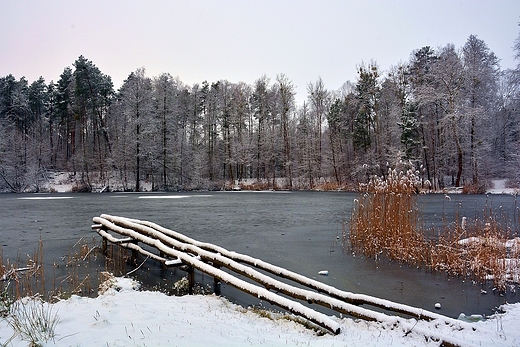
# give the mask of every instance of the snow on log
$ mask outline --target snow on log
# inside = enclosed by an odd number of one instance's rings
[[[401,325],[403,327],[410,325],[410,320],[401,317],[393,316],[356,306],[360,304],[367,304],[410,315],[418,319],[433,320],[447,324],[458,330],[467,328],[476,329],[470,324],[422,309],[364,295],[346,292],[320,282],[252,257],[227,250],[214,244],[200,242],[151,222],[107,215],[92,218],[97,225],[94,229],[104,237],[112,237],[108,241],[132,239],[135,243],[120,243],[120,245],[135,249],[137,241],[156,248],[162,254],[179,259],[170,261],[162,259],[166,262],[181,262],[208,274],[245,292],[283,308],[292,313],[303,316],[310,321],[335,333],[339,333],[339,324],[329,317],[290,299],[280,296],[278,292],[295,298],[322,305],[358,318]],[[292,286],[279,281],[244,264],[252,266],[304,285],[319,292]],[[240,279],[221,270],[221,265],[263,285],[264,288]],[[453,346],[465,345],[455,339],[447,342],[446,337],[433,336],[431,331],[424,330],[424,334]],[[116,239],[105,230],[112,231],[126,237],[125,239]],[[270,292],[269,289],[275,289],[277,293]]]
[[[133,243],[129,242],[135,240],[132,238],[126,238],[122,239],[116,238],[107,232],[101,229],[97,229],[98,234],[106,239],[112,243],[117,244],[122,247],[136,251],[142,254],[160,262],[166,263],[168,260],[150,252],[145,250],[139,246]]]
[[[311,309],[299,303],[283,297],[275,293],[270,292],[266,289],[237,278],[200,260],[193,257],[184,252],[169,247],[159,240],[147,236],[128,228],[124,228],[113,223],[103,218],[95,217],[94,221],[113,231],[123,235],[131,237],[138,241],[154,247],[164,253],[173,257],[177,257],[185,263],[218,279],[244,291],[261,299],[277,305],[292,313],[299,315],[320,326],[329,330],[335,334],[339,334],[340,330],[339,324],[326,315]]]
[[[271,264],[250,256],[234,252],[213,244],[198,241],[178,232],[163,227],[153,222],[114,216],[104,214],[100,217],[113,221],[124,219],[131,222],[152,228],[172,238],[182,242],[197,246],[201,249],[220,254],[233,260],[253,266],[259,269],[264,270],[276,275],[281,278],[285,278],[332,297],[355,305],[360,305],[364,304],[384,309],[390,311],[406,314],[415,318],[426,320],[439,320],[447,324],[460,328],[471,328],[467,325],[460,321],[437,313],[403,304],[397,303],[384,299],[377,298],[362,294],[356,294],[351,292],[343,291],[334,287],[278,266]]]
[[[272,278],[250,267],[239,263],[219,253],[215,253],[204,250],[192,244],[186,244],[173,239],[154,229],[134,223],[125,218],[110,216],[111,221],[116,225],[130,230],[140,235],[146,235],[154,240],[160,241],[163,244],[184,252],[190,252],[198,255],[204,260],[227,268],[261,284],[267,289],[276,289],[276,291],[295,298],[320,305],[361,319],[376,321],[384,321],[388,315],[363,308],[329,296],[324,294],[293,286]],[[101,218],[108,217],[102,214]]]

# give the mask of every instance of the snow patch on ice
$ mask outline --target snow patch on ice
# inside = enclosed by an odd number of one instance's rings
[[[50,200],[67,199],[71,199],[74,197],[66,196],[33,196],[31,197],[22,197],[17,199],[22,200]]]
[[[142,195],[144,196],[139,196],[139,199],[175,199],[188,198],[191,196],[181,195]]]

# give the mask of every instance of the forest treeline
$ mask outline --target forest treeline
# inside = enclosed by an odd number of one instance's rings
[[[413,164],[433,190],[450,186],[464,186],[470,191],[482,191],[490,178],[499,177],[518,182],[520,162],[520,64],[514,70],[501,70],[498,59],[484,41],[472,35],[460,49],[451,44],[435,49],[428,46],[413,51],[408,61],[399,63],[383,73],[374,61],[357,66],[357,81],[347,81],[340,90],[328,90],[320,78],[308,84],[306,102],[296,106],[294,86],[288,76],[281,74],[272,79],[263,75],[252,84],[220,81],[189,86],[168,74],[148,78],[143,67],[131,73],[118,91],[114,90],[110,76],[105,74],[91,61],[81,56],[54,81],[48,83],[42,78],[30,83],[24,78],[17,79],[11,75],[0,78],[0,191],[40,191],[51,172],[69,171],[79,183],[78,190],[90,191],[95,183],[101,183],[111,189],[142,190],[145,181],[155,190],[202,189],[220,189],[241,182],[261,188],[280,189],[313,189],[354,187],[374,174],[383,176],[401,161]],[[520,36],[515,43],[516,58],[520,60]]]

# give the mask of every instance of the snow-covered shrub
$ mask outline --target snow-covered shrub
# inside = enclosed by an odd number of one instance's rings
[[[184,277],[179,280],[175,282],[173,287],[174,287],[177,296],[178,295],[186,295],[188,294],[190,289],[190,285],[188,279],[185,277]]]
[[[512,232],[511,228],[498,222],[491,212],[484,218],[477,218],[468,221],[465,216],[460,221],[446,227],[436,240],[430,242],[429,252],[430,256],[430,266],[433,270],[444,271],[454,275],[473,278],[482,281],[491,280],[496,288],[500,290],[505,290],[511,282],[518,283],[520,270],[518,264],[520,253],[515,247],[511,247],[515,242],[515,238],[512,238]]]

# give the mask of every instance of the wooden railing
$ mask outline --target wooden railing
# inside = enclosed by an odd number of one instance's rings
[[[103,246],[105,250],[108,242],[130,249],[135,257],[138,253],[157,261],[166,267],[183,266],[187,272],[191,288],[194,284],[194,268],[215,278],[215,282],[222,281],[256,297],[278,306],[292,313],[303,317],[335,334],[341,332],[338,321],[303,304],[303,302],[320,305],[350,316],[372,321],[404,323],[404,318],[372,310],[361,306],[367,305],[428,321],[435,320],[459,329],[470,328],[467,323],[419,308],[397,303],[387,300],[340,290],[329,285],[247,255],[234,252],[213,244],[201,242],[151,222],[103,214],[99,217],[94,217],[92,228],[103,237]],[[279,280],[284,279],[297,283],[298,287]],[[457,342],[444,341],[445,345],[461,345]],[[239,278],[232,273],[247,277],[250,281]],[[432,336],[432,331],[424,331],[426,336]],[[139,244],[147,245],[146,249]],[[152,252],[154,248],[159,254]],[[223,268],[230,270],[226,272]]]

